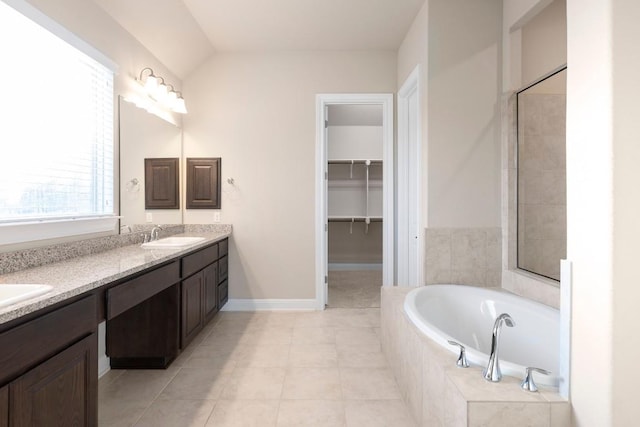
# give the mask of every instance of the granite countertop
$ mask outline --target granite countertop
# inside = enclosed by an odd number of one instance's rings
[[[45,284],[53,286],[52,290],[46,294],[4,307],[0,307],[0,325],[30,313],[89,291],[173,259],[221,240],[229,236],[231,232],[185,232],[174,236],[192,236],[205,237],[204,241],[184,248],[162,249],[142,249],[139,244],[126,246],[106,251],[18,271],[0,276],[0,285],[5,284]]]

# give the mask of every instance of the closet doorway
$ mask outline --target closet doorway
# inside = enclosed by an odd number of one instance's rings
[[[316,213],[317,223],[316,244],[318,276],[316,290],[316,298],[320,307],[359,308],[380,307],[380,286],[392,286],[394,277],[393,194],[393,96],[389,94],[330,94],[317,96],[318,125],[317,146],[317,170]]]

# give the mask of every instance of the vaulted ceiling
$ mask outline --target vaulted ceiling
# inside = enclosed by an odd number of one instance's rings
[[[396,50],[425,0],[93,0],[99,5],[180,78],[185,78],[199,65],[216,52],[243,51],[247,52],[289,50]]]

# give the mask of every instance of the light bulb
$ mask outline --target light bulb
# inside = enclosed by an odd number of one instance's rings
[[[148,76],[144,85],[145,89],[149,94],[153,94],[157,91],[158,87],[158,79],[155,75],[152,75]]]
[[[187,111],[185,103],[184,98],[180,97],[178,97],[175,102],[173,107],[173,111],[182,114],[187,114]]]

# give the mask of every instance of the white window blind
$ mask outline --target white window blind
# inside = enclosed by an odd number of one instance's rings
[[[2,60],[0,68],[0,80],[3,84],[3,93],[0,99],[0,224],[67,219],[82,219],[114,215],[113,71],[4,3],[0,1],[0,41]]]

